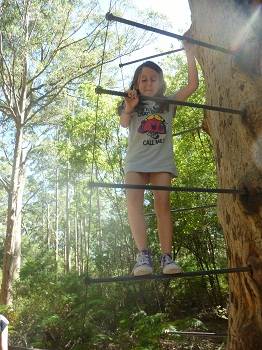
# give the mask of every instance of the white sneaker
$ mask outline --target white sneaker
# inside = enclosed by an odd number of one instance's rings
[[[181,267],[179,266],[174,262],[169,254],[163,254],[161,258],[161,266],[163,270],[163,274],[172,274],[181,273],[182,271]]]
[[[143,250],[137,254],[137,261],[133,269],[133,272],[134,276],[140,276],[145,275],[152,274],[153,271],[151,258],[150,254],[148,250]]]

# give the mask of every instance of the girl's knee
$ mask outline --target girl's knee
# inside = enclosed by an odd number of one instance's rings
[[[126,197],[128,202],[132,201],[133,202],[143,202],[144,200],[144,195],[143,191],[139,190],[137,190],[129,189],[126,193]]]
[[[170,204],[169,197],[170,196],[166,195],[155,196],[154,205],[156,213],[162,213],[170,210]]]

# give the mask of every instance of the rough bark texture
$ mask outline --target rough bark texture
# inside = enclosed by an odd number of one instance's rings
[[[10,304],[12,300],[12,293],[11,295],[13,281],[18,277],[20,269],[21,259],[21,222],[22,200],[25,178],[22,147],[23,137],[23,129],[18,127],[16,134],[15,147],[13,165],[13,169],[11,183],[8,196],[7,225],[3,264],[3,274],[1,290],[1,304]]]
[[[243,8],[239,1],[227,0],[212,1],[208,0],[190,0],[190,4],[192,16],[192,37],[230,49],[238,50],[233,56],[196,46],[196,55],[204,74],[207,90],[206,95],[207,103],[238,109],[246,109],[246,116],[232,115],[227,113],[211,112],[205,113],[203,126],[212,139],[217,163],[218,186],[226,188],[247,188],[250,194],[246,197],[231,195],[219,195],[218,202],[218,216],[223,229],[228,251],[228,263],[230,267],[237,267],[251,265],[254,273],[242,273],[229,276],[230,299],[229,304],[229,334],[227,350],[255,350],[262,349],[262,216],[262,197],[256,193],[262,190],[262,51],[261,47],[262,37],[261,23],[262,9],[255,23],[254,18],[254,8]],[[246,27],[245,36],[239,41],[239,36],[243,31]]]

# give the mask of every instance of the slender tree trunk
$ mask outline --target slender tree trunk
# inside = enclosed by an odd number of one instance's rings
[[[75,241],[75,270],[78,271],[79,258],[78,253],[78,227],[77,225],[78,221],[78,217],[77,212],[75,213],[74,224]]]
[[[59,169],[58,164],[56,168],[55,187],[55,256],[56,266],[58,270],[59,249]],[[56,132],[56,141],[59,142],[59,130],[57,127]]]
[[[70,200],[69,185],[70,173],[69,162],[67,162],[67,174],[66,193],[66,228],[65,247],[65,270],[66,272],[70,272],[71,268],[71,255],[70,236],[70,214],[69,210],[70,206]]]
[[[60,169],[56,168],[56,178],[55,197],[55,202],[56,200],[55,209],[56,216],[55,219],[55,257],[56,263],[58,263],[59,253],[58,247],[59,245],[59,202],[58,204],[59,198],[59,170]]]
[[[213,295],[215,300],[216,300],[217,304],[223,305],[223,298],[221,290],[221,288],[219,280],[218,275],[212,275],[208,276],[210,282],[212,295]],[[214,251],[213,237],[212,239],[211,234],[210,230],[207,231],[208,239],[207,241],[209,254],[209,259],[212,265],[213,270],[218,268],[216,261],[215,250]]]
[[[80,218],[79,223],[80,242],[80,273],[81,275],[84,271],[84,237],[83,222],[82,218]]]
[[[47,230],[46,237],[47,247],[49,250],[50,246],[51,231],[50,216],[50,206],[48,202],[47,207],[47,217],[46,230]]]
[[[84,242],[84,269],[84,273],[86,270],[88,257],[87,254],[87,231],[88,229],[87,224],[87,220],[86,215],[83,220],[83,226]]]
[[[10,189],[8,196],[8,201],[7,224],[3,266],[3,275],[1,289],[1,303],[6,304],[10,304],[12,300],[11,295],[13,282],[18,277],[21,263],[21,221],[22,199],[24,189],[25,177],[25,171],[23,159],[22,143],[23,141],[23,127],[17,127],[15,141],[15,146],[13,162],[13,168]]]
[[[42,205],[42,232],[46,231],[45,230],[45,209],[43,203]]]
[[[77,250],[78,254],[78,264],[77,271],[80,276],[81,273],[81,266],[82,262],[81,251],[82,247],[81,232],[81,219],[78,213],[77,215],[77,219],[76,223],[77,229],[77,236],[78,246]]]
[[[224,232],[228,254],[228,263],[230,267],[235,267],[251,265],[253,273],[242,273],[229,275],[230,298],[229,303],[229,333],[227,350],[248,350],[261,349],[262,339],[262,223],[261,216],[262,204],[261,195],[256,195],[262,189],[262,155],[261,151],[262,129],[262,85],[261,12],[256,14],[251,7],[243,9],[243,2],[230,0],[211,1],[207,0],[189,0],[192,13],[192,36],[197,39],[224,47],[237,49],[236,55],[228,55],[201,47],[196,48],[197,58],[202,68],[206,83],[207,103],[237,109],[246,108],[246,116],[235,115],[227,113],[211,112],[205,113],[204,127],[212,139],[217,165],[218,186],[225,188],[248,188],[250,197],[236,195],[220,194],[218,200],[218,216]],[[241,42],[240,37],[244,32],[245,28],[245,35]]]
[[[97,210],[97,214],[96,219],[97,217],[96,224],[96,229],[98,241],[98,245],[99,253],[102,254],[103,244],[103,239],[101,223],[101,209],[100,202],[99,189],[97,189],[96,194],[96,202],[97,200],[96,206]]]

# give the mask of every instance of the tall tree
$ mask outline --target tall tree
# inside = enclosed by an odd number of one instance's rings
[[[92,72],[99,63],[96,47],[100,45],[99,30],[101,24],[95,14],[96,2],[67,1],[20,0],[13,2],[3,1],[1,7],[0,42],[0,110],[3,115],[13,121],[14,143],[12,171],[8,185],[8,210],[1,296],[2,303],[9,303],[11,299],[11,286],[19,271],[21,252],[21,219],[22,201],[25,179],[26,162],[29,150],[28,141],[34,127],[47,118],[47,108],[55,101],[59,105],[59,96],[66,87]]]
[[[246,116],[234,115],[227,113],[209,112],[205,114],[204,124],[206,130],[211,136],[216,159],[218,183],[220,187],[245,189],[249,190],[249,198],[224,194],[219,195],[218,204],[218,217],[223,228],[228,252],[228,263],[230,267],[246,266],[250,264],[254,272],[229,275],[230,300],[229,305],[229,333],[227,350],[251,350],[261,348],[262,340],[262,248],[261,196],[262,180],[261,172],[262,168],[261,153],[262,107],[261,103],[262,91],[262,47],[261,43],[262,27],[262,20],[261,1],[239,1],[227,0],[215,1],[201,0],[197,1],[189,0],[192,14],[192,36],[197,39],[233,50],[233,54],[229,55],[201,47],[196,48],[197,58],[202,68],[206,83],[206,98],[208,104],[221,105],[237,109],[246,108]]]
[[[1,297],[2,303],[9,303],[12,283],[18,274],[20,266],[21,244],[21,215],[26,165],[34,145],[31,139],[42,140],[41,128],[55,117],[62,115],[61,111],[64,107],[64,96],[68,91],[75,90],[83,80],[94,81],[98,75],[96,69],[104,62],[109,62],[115,59],[119,54],[118,47],[124,45],[128,48],[122,55],[143,46],[149,38],[143,34],[134,42],[132,33],[123,33],[122,37],[115,33],[111,35],[110,40],[117,42],[117,47],[114,43],[110,49],[105,50],[105,55],[101,54],[103,47],[107,24],[103,14],[99,15],[100,9],[98,0],[91,1],[77,0],[55,0],[51,1],[37,0],[19,0],[14,2],[5,1],[1,2],[0,43],[0,111],[4,117],[12,122],[12,133],[14,137],[14,144],[10,179],[1,179],[1,183],[5,185],[8,197],[7,223]]]

